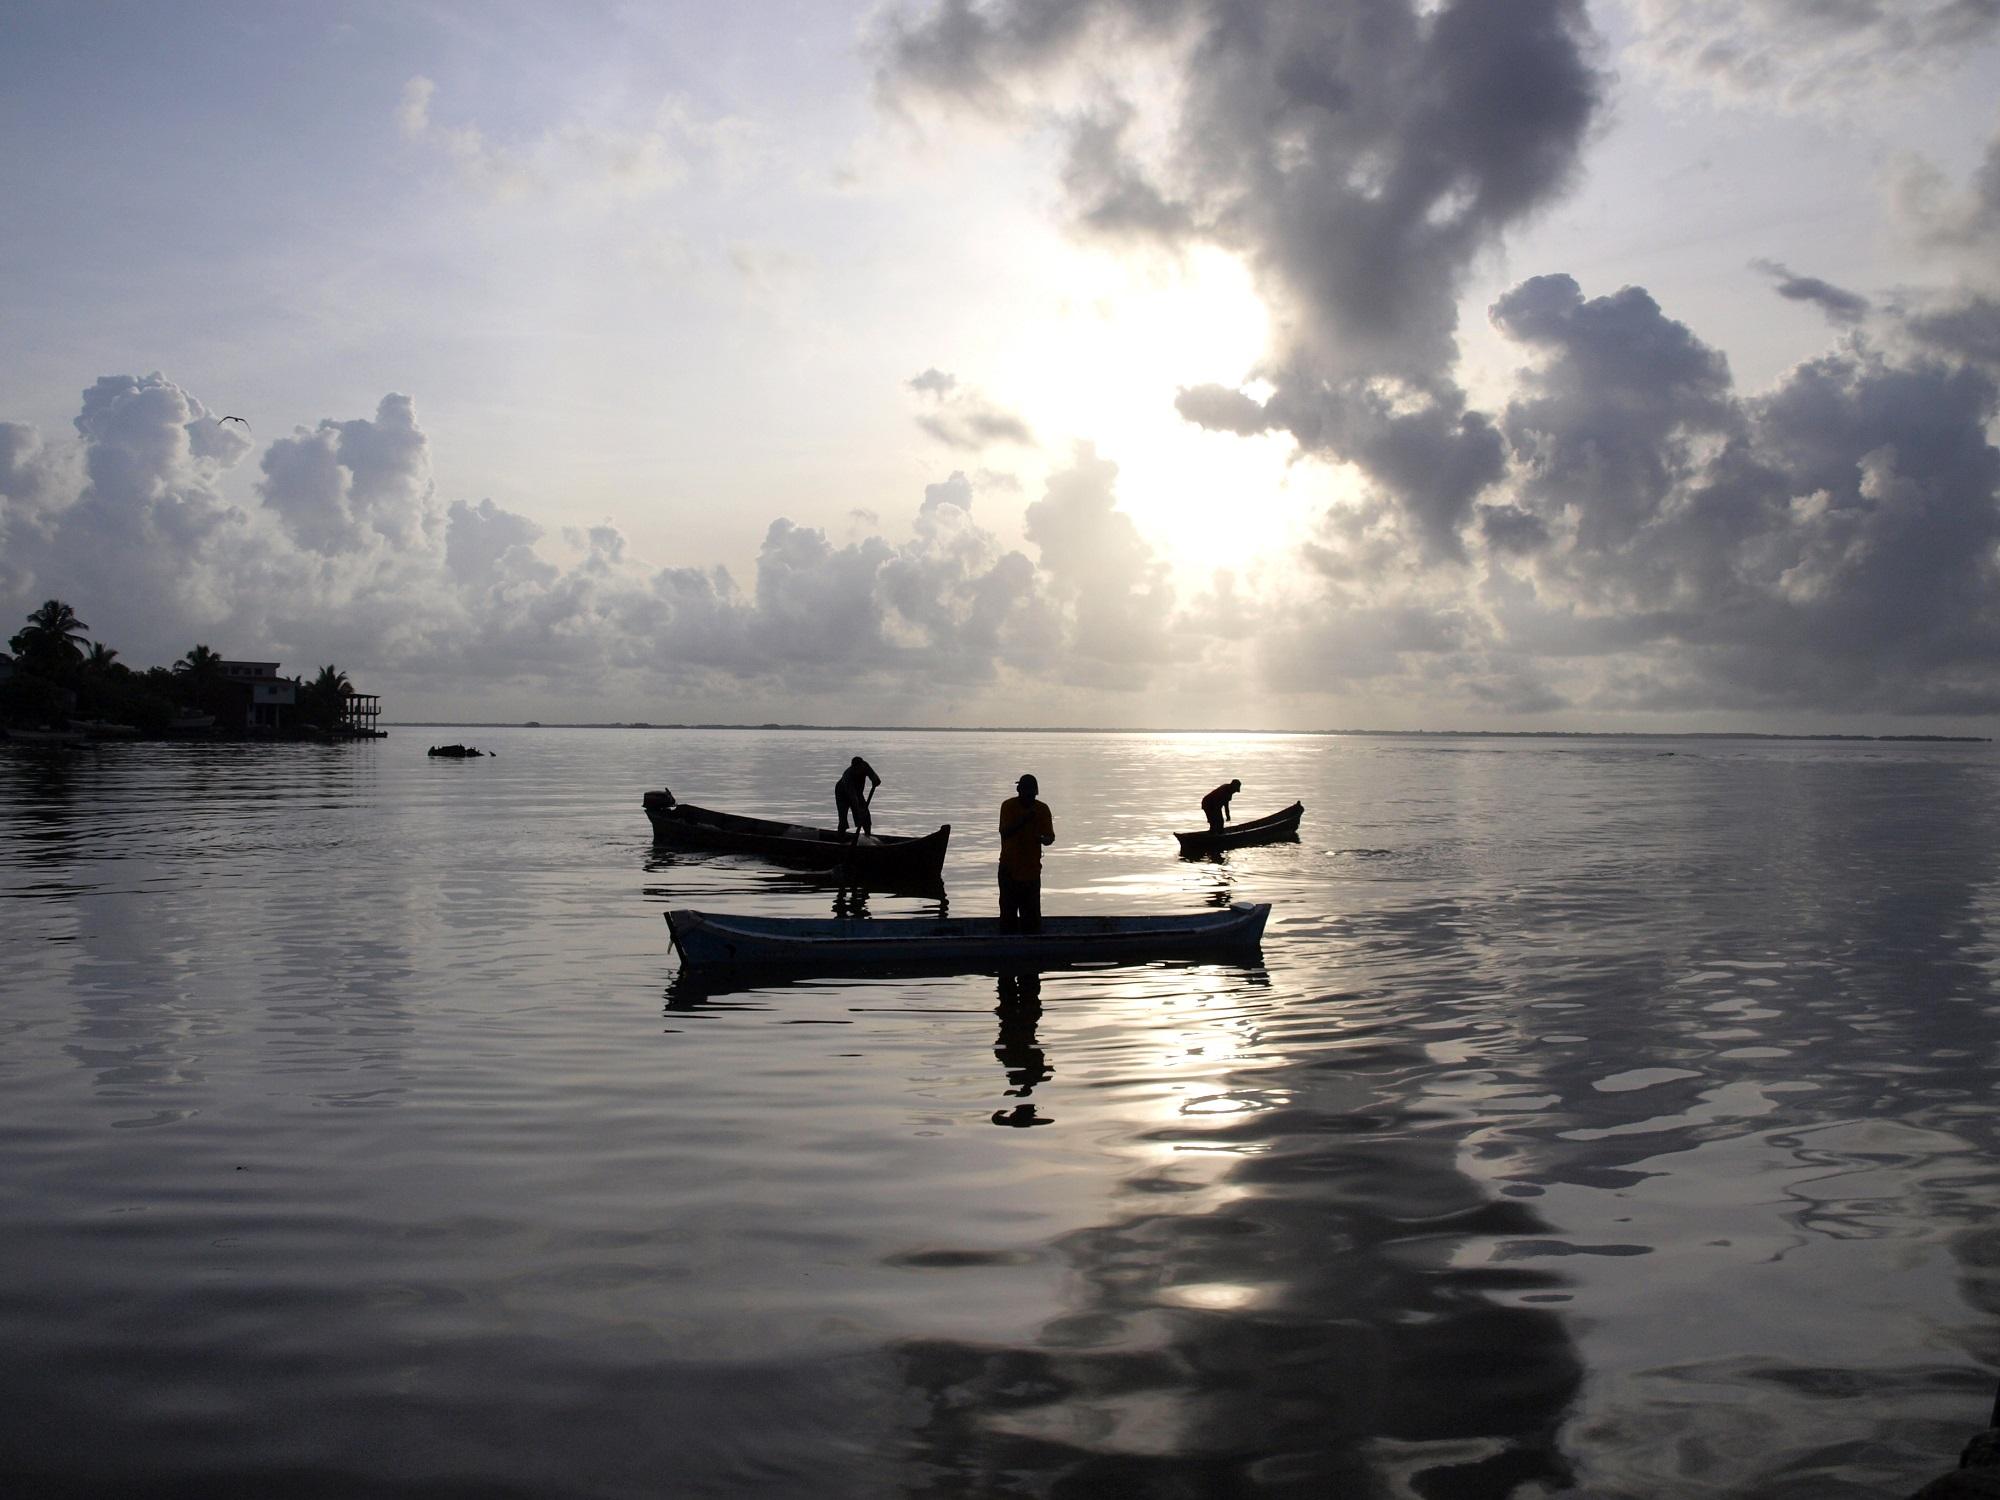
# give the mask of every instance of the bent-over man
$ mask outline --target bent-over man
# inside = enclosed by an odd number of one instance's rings
[[[838,821],[837,832],[845,833],[851,812],[858,834],[872,834],[872,816],[870,810],[873,790],[880,785],[881,778],[863,758],[856,755],[836,783],[835,798]]]
[[[1001,844],[998,869],[999,927],[1003,933],[1038,933],[1041,929],[1040,886],[1042,848],[1054,842],[1052,815],[1047,805],[1038,801],[1038,780],[1031,774],[1022,774],[1017,783],[1017,795],[1002,802],[998,823]]]
[[[1241,790],[1241,780],[1233,779],[1213,789],[1201,799],[1201,808],[1207,819],[1210,833],[1220,833],[1230,816],[1230,803],[1234,795]]]

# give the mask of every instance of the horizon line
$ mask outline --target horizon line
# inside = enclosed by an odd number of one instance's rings
[[[1335,729],[1198,729],[1163,727],[1053,726],[950,726],[890,724],[830,724],[795,722],[734,723],[720,722],[581,721],[498,720],[472,721],[426,720],[404,721],[383,719],[383,727],[690,730],[885,733],[1088,734],[1264,736],[1502,738],[1665,739],[1744,739],[1822,741],[1909,741],[1959,743],[1992,743],[1992,736],[1910,732],[1875,734],[1823,731],[1691,731],[1539,729],[1532,730],[1339,728]]]

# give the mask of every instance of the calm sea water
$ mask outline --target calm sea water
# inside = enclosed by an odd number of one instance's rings
[[[1945,1467],[1990,1411],[2000,1352],[2000,999],[2000,755],[1986,745],[406,728],[350,747],[111,746],[58,756],[0,749],[0,1488],[23,1496],[1709,1496],[1897,1496]],[[823,981],[717,991],[679,974],[660,914],[671,905],[827,915],[831,894],[750,862],[656,852],[638,800],[653,785],[706,805],[827,822],[834,776],[854,752],[880,769],[879,831],[953,824],[949,909],[990,914],[996,805],[1032,769],[1056,818],[1044,898],[1049,911],[1188,910],[1240,898],[1275,904],[1260,966],[1162,965],[1049,975],[1003,1012],[995,976]],[[1244,817],[1305,801],[1301,842],[1183,863],[1168,832],[1199,825],[1199,793],[1233,774]],[[471,737],[497,757],[431,761],[428,742]],[[876,895],[877,916],[937,909]]]

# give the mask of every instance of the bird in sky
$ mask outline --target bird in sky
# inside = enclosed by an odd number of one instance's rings
[[[239,416],[229,415],[217,419],[218,425],[232,421],[239,422],[246,426],[246,428],[250,425],[247,420]]]

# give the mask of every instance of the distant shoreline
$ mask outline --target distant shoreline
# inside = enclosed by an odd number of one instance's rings
[[[385,727],[484,729],[514,728],[836,732],[843,733],[1224,735],[1351,737],[1630,740],[1753,740],[1859,742],[1992,743],[1992,737],[1978,735],[1803,733],[1720,731],[1438,730],[1358,729],[1284,730],[1280,729],[1200,730],[1165,728],[1115,728],[1080,726],[931,726],[788,723],[654,723],[642,721],[565,722],[535,721],[380,721]]]

